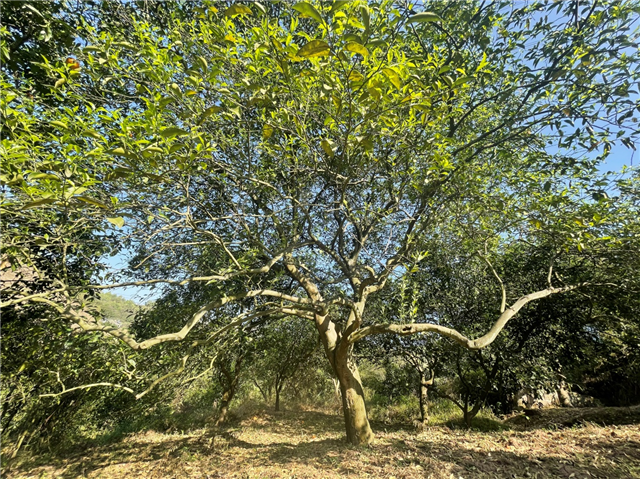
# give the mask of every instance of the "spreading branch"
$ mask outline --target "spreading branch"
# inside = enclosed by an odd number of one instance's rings
[[[523,296],[503,312],[490,330],[482,337],[475,339],[469,339],[454,329],[435,324],[423,323],[395,324],[380,324],[368,326],[353,333],[348,339],[349,343],[354,343],[368,336],[378,334],[395,334],[403,336],[424,333],[433,332],[454,340],[467,349],[474,350],[483,349],[491,344],[506,325],[519,311],[523,307],[530,302],[555,294],[566,292],[589,285],[589,282],[557,288],[552,287]]]

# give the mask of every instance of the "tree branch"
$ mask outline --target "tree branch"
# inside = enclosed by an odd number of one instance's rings
[[[435,324],[423,323],[397,324],[381,324],[369,326],[353,333],[348,339],[349,343],[354,343],[369,335],[390,333],[404,336],[421,333],[434,332],[443,336],[453,339],[467,349],[476,350],[484,348],[491,344],[513,316],[524,306],[529,302],[555,294],[570,291],[590,284],[581,282],[581,284],[555,288],[549,288],[526,295],[517,300],[514,304],[503,312],[490,330],[482,337],[475,339],[469,339],[454,329]]]

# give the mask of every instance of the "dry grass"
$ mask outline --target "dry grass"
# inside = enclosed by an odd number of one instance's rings
[[[398,478],[559,478],[625,478],[640,477],[640,425],[634,424],[601,426],[590,423],[577,427],[551,430],[543,428],[539,416],[534,424],[526,420],[526,427],[515,425],[513,430],[490,432],[454,430],[444,427],[431,427],[418,434],[413,429],[373,424],[378,437],[371,448],[356,448],[345,445],[342,418],[315,411],[290,411],[279,414],[262,412],[238,421],[225,431],[193,431],[187,434],[135,433],[111,444],[91,446],[62,455],[33,456],[23,452],[2,474],[7,478],[168,478],[335,478],[341,477]]]

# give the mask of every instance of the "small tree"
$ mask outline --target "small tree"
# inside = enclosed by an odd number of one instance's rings
[[[280,411],[280,400],[282,391],[286,383],[300,378],[312,363],[313,356],[318,347],[317,332],[308,321],[304,321],[297,318],[285,318],[271,323],[261,331],[255,346],[257,352],[253,367],[254,382],[266,401],[271,401],[273,392],[275,396],[275,410]]]

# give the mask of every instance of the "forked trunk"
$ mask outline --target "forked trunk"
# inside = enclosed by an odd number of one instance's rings
[[[348,353],[341,357],[336,354],[335,365],[335,371],[339,379],[342,398],[343,411],[347,436],[347,440],[354,445],[368,445],[373,441],[374,437],[368,419],[363,389],[357,366]]]

